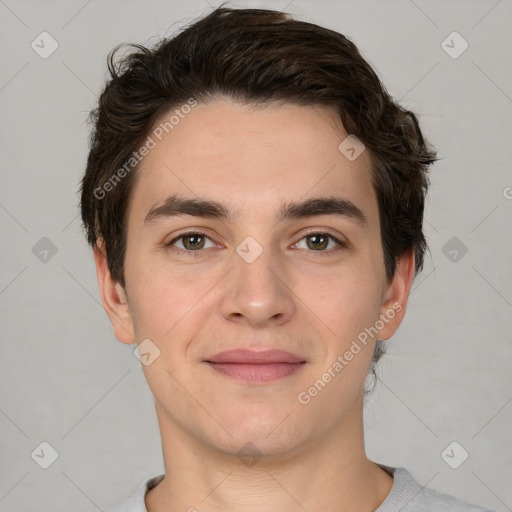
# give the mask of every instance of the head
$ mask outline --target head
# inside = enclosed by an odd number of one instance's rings
[[[359,338],[360,349],[332,382],[309,406],[314,416],[343,390],[345,412],[358,397],[367,372],[373,370],[383,351],[381,341],[393,336],[403,317],[412,279],[422,269],[426,243],[422,229],[428,166],[436,160],[435,152],[423,138],[416,116],[396,103],[354,44],[343,35],[275,11],[217,9],[170,39],[165,39],[150,49],[139,45],[117,62],[118,47],[109,55],[110,78],[91,117],[93,128],[90,151],[81,188],[81,213],[88,241],[94,249],[102,298],[118,339],[128,344],[148,339],[161,351],[157,360],[144,369],[158,405],[184,428],[195,415],[185,397],[169,397],[164,387],[185,385],[219,411],[221,422],[246,438],[262,429],[249,413],[241,426],[237,407],[222,411],[225,390],[217,396],[210,383],[227,378],[209,374],[204,360],[219,351],[245,346],[253,349],[275,347],[300,354],[308,363],[301,372],[266,386],[246,387],[228,379],[226,390],[245,398],[239,407],[258,415],[269,429],[275,424],[280,404],[268,404],[276,390],[294,396],[322,377],[322,373]],[[331,250],[326,257],[315,253],[315,242],[322,253],[324,241]],[[194,382],[186,376],[193,368],[201,372]],[[308,434],[290,425],[299,440]],[[185,239],[177,237],[193,231],[202,233]],[[179,208],[182,215],[161,215]],[[256,258],[242,257],[249,250]],[[342,417],[333,415],[331,426]],[[363,347],[361,333],[368,333]]]

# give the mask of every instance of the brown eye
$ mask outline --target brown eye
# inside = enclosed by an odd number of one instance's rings
[[[319,233],[313,232],[315,233],[310,233],[303,237],[296,245],[299,249],[306,249],[313,252],[317,252],[321,254],[329,255],[339,250],[347,248],[348,244],[327,233],[317,232]]]
[[[199,251],[205,248],[214,247],[215,245],[208,236],[203,233],[197,232],[189,232],[180,235],[169,242],[166,246],[174,248],[174,247],[178,250],[189,252]],[[210,241],[211,246],[207,247],[206,245],[207,241]]]
[[[325,235],[321,234],[313,234],[306,237],[307,241],[307,245],[310,249],[317,250],[321,250],[325,249],[328,245],[329,241],[329,237]]]
[[[198,234],[189,234],[182,237],[183,239],[183,243],[184,247],[188,250],[194,250],[203,248],[204,244],[204,238],[202,235]]]

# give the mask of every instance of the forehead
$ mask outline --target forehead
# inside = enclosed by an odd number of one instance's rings
[[[253,106],[219,98],[206,104],[200,104],[165,125],[176,109],[166,114],[155,124],[158,136],[151,135],[156,145],[141,162],[130,203],[131,210],[138,218],[146,215],[148,210],[173,194],[190,197],[213,199],[230,205],[233,211],[261,216],[263,210],[279,208],[283,202],[295,201],[311,196],[340,195],[359,205],[371,219],[375,203],[371,177],[371,159],[368,151],[364,151],[354,160],[349,160],[339,148],[347,134],[337,113],[332,109],[320,106],[301,106],[292,104]]]

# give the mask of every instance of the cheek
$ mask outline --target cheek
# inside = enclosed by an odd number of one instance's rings
[[[367,272],[347,272],[332,276],[326,284],[324,291],[314,296],[310,295],[311,302],[323,324],[328,326],[329,330],[324,339],[326,350],[324,358],[313,370],[310,381],[312,385],[319,379],[323,382],[330,382],[322,393],[322,398],[313,401],[320,415],[322,409],[335,402],[341,410],[349,407],[351,402],[362,388],[368,373],[373,355],[376,340],[374,328],[375,322],[379,319],[381,291],[374,275]]]
[[[134,298],[131,310],[135,327],[143,337],[162,339],[167,335],[171,336],[174,326],[182,325],[184,322],[179,323],[182,318],[189,318],[189,315],[204,293],[202,287],[195,286],[189,277],[185,277],[176,272],[172,274],[168,271],[145,262],[140,264],[137,268],[145,270],[131,273],[131,288]]]
[[[382,299],[382,290],[379,285],[381,276],[376,276],[370,268],[360,267],[362,268],[346,268],[340,271],[333,272],[321,280],[316,280],[316,286],[312,287],[309,279],[305,277],[304,289],[309,295],[311,303],[321,318],[326,317],[326,323],[332,324],[331,329],[346,338],[346,335],[357,335],[357,332],[371,324],[378,318]]]

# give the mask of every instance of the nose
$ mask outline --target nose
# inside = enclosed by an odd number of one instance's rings
[[[226,277],[226,279],[221,308],[224,318],[230,321],[255,327],[275,326],[287,322],[294,314],[296,307],[293,291],[293,285],[290,273],[284,266],[277,255],[270,250],[263,250],[254,260],[245,257],[244,252],[236,253],[231,260],[233,268]]]

